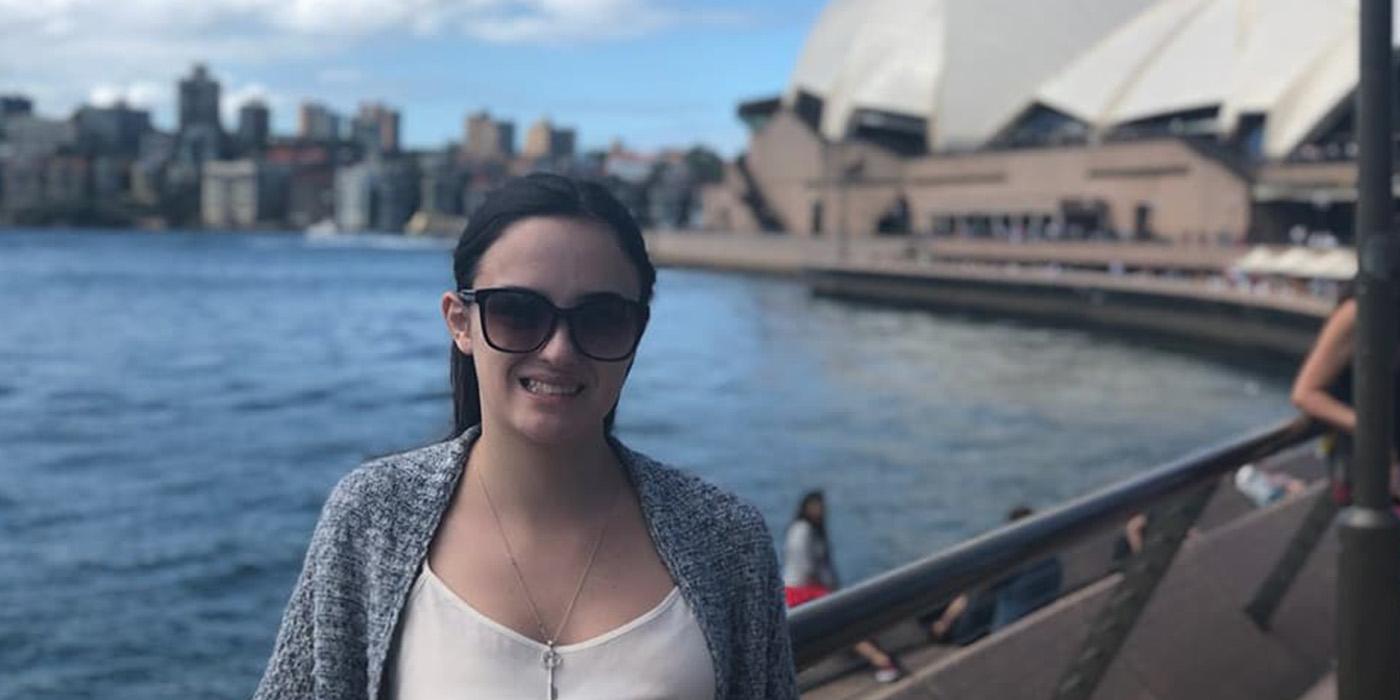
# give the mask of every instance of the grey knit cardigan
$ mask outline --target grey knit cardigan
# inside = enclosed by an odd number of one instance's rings
[[[455,439],[364,463],[342,479],[332,491],[322,511],[280,627],[270,660],[254,698],[380,698],[400,614],[428,547],[464,469],[464,458],[480,431],[474,426]],[[758,510],[717,487],[630,450],[614,439],[612,444],[638,497],[652,538],[663,561],[699,622],[713,662],[717,698],[797,698],[797,692],[782,586],[773,544]]]

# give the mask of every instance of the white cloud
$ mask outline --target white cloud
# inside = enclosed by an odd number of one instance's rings
[[[86,100],[114,101],[119,98],[156,109],[159,120],[168,123],[177,79],[199,60],[221,70],[232,68],[265,74],[265,68],[295,61],[305,64],[323,60],[336,63],[309,76],[321,85],[350,85],[361,80],[357,68],[342,66],[358,42],[403,40],[415,36],[462,36],[486,42],[509,44],[549,44],[605,41],[633,37],[684,24],[728,22],[734,17],[679,6],[677,0],[194,0],[0,0],[0,91],[18,90],[35,96],[41,110],[60,116]]]
[[[121,102],[133,107],[148,109],[158,106],[168,98],[168,88],[150,81],[138,81],[126,84],[98,84],[89,93],[88,102],[94,105],[105,107]]]

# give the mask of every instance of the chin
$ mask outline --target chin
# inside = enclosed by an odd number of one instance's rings
[[[527,441],[544,446],[563,445],[581,442],[600,434],[602,430],[602,417],[570,415],[542,415],[537,413],[521,411],[510,422],[515,431]]]

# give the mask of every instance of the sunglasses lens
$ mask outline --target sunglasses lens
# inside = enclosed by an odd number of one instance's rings
[[[552,310],[546,300],[534,294],[511,291],[500,291],[491,294],[483,305],[485,331],[489,343],[504,351],[511,352],[528,352],[541,344],[551,329]]]
[[[574,335],[582,351],[595,359],[610,360],[621,359],[631,353],[640,334],[643,320],[639,305],[622,299],[596,299],[583,304],[573,311],[570,321]]]

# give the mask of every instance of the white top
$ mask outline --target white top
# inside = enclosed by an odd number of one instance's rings
[[[790,587],[799,587],[817,583],[833,591],[838,585],[837,578],[831,562],[827,545],[809,522],[803,519],[796,519],[789,527],[785,535],[782,573],[784,585]]]
[[[442,700],[463,698],[528,699],[548,698],[548,677],[541,659],[548,647],[483,615],[458,596],[433,573],[426,563],[412,587],[403,617],[399,646],[390,668],[390,693],[397,700]],[[553,672],[558,700],[712,700],[715,694],[713,665],[701,628],[678,588],[674,588],[659,605],[626,624],[588,640],[555,648],[563,660]]]

